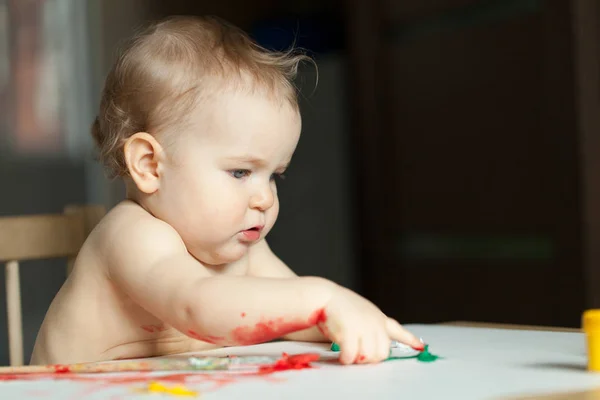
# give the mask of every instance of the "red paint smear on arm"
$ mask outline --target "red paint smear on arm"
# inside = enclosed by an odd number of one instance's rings
[[[192,330],[188,330],[188,336],[189,336],[197,340],[198,340],[213,344],[218,344],[218,342],[222,342],[226,339],[224,337],[214,336],[210,335],[204,336],[199,335],[199,334]]]
[[[150,333],[161,332],[165,331],[167,328],[164,324],[162,325],[145,325],[141,326],[141,328]]]
[[[286,321],[282,318],[260,322],[253,327],[247,326],[243,326],[233,329],[232,336],[236,343],[243,345],[248,345],[266,342],[272,340],[279,338],[287,334],[309,328],[316,325],[322,325],[326,320],[326,315],[323,309],[318,309],[309,316],[308,320],[304,321]]]

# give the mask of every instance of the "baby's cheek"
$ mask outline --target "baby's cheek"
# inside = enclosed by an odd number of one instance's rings
[[[280,207],[278,196],[275,196],[273,206],[268,211],[272,213],[273,213],[273,218],[276,219],[278,215]]]
[[[268,210],[266,214],[267,217],[266,226],[269,230],[274,226],[278,217],[279,211],[279,203],[276,201],[271,209]]]

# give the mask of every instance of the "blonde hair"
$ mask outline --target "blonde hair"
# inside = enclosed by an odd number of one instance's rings
[[[285,101],[297,109],[297,90],[293,83],[300,61],[314,62],[307,56],[295,50],[284,52],[271,52],[257,45],[241,30],[215,17],[171,17],[148,27],[134,37],[124,49],[106,78],[101,100],[99,113],[92,126],[92,135],[98,148],[100,161],[106,166],[111,177],[128,175],[122,148],[128,137],[138,132],[160,133],[175,125],[180,126],[186,115],[200,100],[220,89],[248,86],[248,76],[253,90],[257,89],[266,91],[280,101]]]

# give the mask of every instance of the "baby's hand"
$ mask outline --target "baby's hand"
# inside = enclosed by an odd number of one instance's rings
[[[423,350],[423,345],[418,338],[406,330],[396,321],[388,317],[372,303],[359,295],[343,287],[337,287],[331,299],[327,304],[324,310],[326,318],[318,325],[325,336],[340,345],[340,362],[344,364],[359,363],[375,363],[385,360],[389,355],[391,341],[396,340],[419,350]]]

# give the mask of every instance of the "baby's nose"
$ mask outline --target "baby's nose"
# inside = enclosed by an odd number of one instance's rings
[[[273,192],[271,188],[266,188],[259,191],[252,196],[250,200],[250,207],[254,209],[258,209],[264,211],[272,207],[274,202],[274,197]]]

